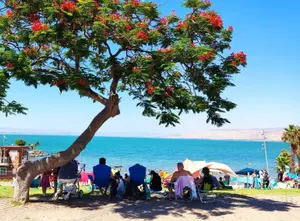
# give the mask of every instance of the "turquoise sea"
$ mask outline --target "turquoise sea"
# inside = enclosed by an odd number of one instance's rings
[[[87,165],[87,170],[90,171],[93,165],[97,165],[99,157],[106,157],[108,165],[113,166],[121,165],[127,168],[137,163],[143,164],[149,169],[163,169],[170,172],[174,169],[178,161],[183,161],[187,158],[194,160],[201,160],[221,162],[228,164],[234,171],[247,167],[251,167],[259,169],[266,167],[264,151],[262,149],[262,142],[258,141],[235,141],[213,140],[187,139],[174,139],[142,138],[99,137],[94,137],[78,159]],[[48,154],[63,150],[69,146],[78,137],[74,136],[40,135],[13,135],[4,135],[7,137],[6,144],[12,144],[16,139],[21,138],[30,143],[40,142],[38,149],[42,149]],[[267,142],[268,156],[270,171],[273,176],[275,175],[275,161],[282,148],[289,149],[289,145],[281,142]]]

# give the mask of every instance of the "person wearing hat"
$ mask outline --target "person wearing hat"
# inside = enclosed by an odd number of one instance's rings
[[[150,190],[157,192],[155,191],[161,191],[162,189],[161,176],[160,178],[159,174],[152,170],[149,174],[150,176]]]

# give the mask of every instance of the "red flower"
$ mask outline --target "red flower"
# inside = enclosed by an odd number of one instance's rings
[[[42,48],[44,50],[49,50],[50,49],[50,45],[43,45]]]
[[[195,43],[194,42],[190,42],[190,46],[193,47],[195,47]]]
[[[165,95],[165,97],[169,97],[170,96],[168,92],[166,92]]]
[[[173,51],[173,49],[171,45],[170,47],[166,48],[162,48],[158,50],[159,52],[163,53],[167,53]]]
[[[151,4],[152,7],[156,7],[156,5],[153,1]]]
[[[178,30],[186,29],[188,26],[188,24],[184,21],[179,21],[176,28]]]
[[[139,4],[139,0],[131,0],[132,4],[133,7],[137,7]]]
[[[161,18],[159,22],[163,25],[167,25],[167,19],[165,18]]]
[[[207,5],[211,5],[211,4],[210,0],[205,0],[205,2]]]
[[[236,67],[237,65],[236,61],[232,60],[234,61],[231,62],[232,66]]]
[[[166,92],[170,95],[173,94],[174,90],[172,86],[168,86],[166,87],[165,88]]]
[[[41,23],[41,21],[37,20],[33,22],[32,29],[34,33],[35,33],[42,30],[47,30],[49,27],[45,24]]]
[[[26,47],[25,50],[26,55],[33,55],[37,53],[38,52],[38,48],[34,46],[29,46],[31,47]]]
[[[121,2],[119,1],[121,0],[113,0],[113,3],[117,3],[116,4]]]
[[[199,60],[204,61],[210,61],[214,55],[214,53],[212,52],[205,52],[204,54],[199,56]]]
[[[8,9],[6,13],[8,18],[13,18],[15,14],[15,13],[10,10],[9,11]]]
[[[218,29],[222,27],[223,23],[222,19],[221,18],[216,12],[212,11],[211,12],[207,13],[209,12],[200,12],[200,15],[203,17],[207,18],[212,25],[216,28],[218,28]]]
[[[97,0],[95,0],[93,1],[96,8],[98,9],[100,6]]]
[[[143,40],[143,41],[147,41],[148,39],[149,38],[147,33],[143,31],[140,31],[136,33],[136,37]]]
[[[245,53],[241,51],[242,52],[236,53],[233,54],[233,58],[234,58],[236,62],[237,60],[240,64],[244,65],[246,62],[247,57]]]
[[[39,16],[38,15],[34,13],[30,13],[29,18],[31,22],[33,22],[39,20]]]
[[[137,67],[133,67],[132,70],[134,72],[138,71],[137,70]]]
[[[152,83],[153,82],[150,81],[146,82],[147,92],[148,95],[152,95],[154,93],[155,89],[155,88]]]
[[[140,27],[145,29],[149,26],[148,25],[142,22],[137,24],[136,23],[136,27]]]
[[[6,65],[6,68],[9,69],[13,68],[13,65],[9,60]]]
[[[131,25],[130,24],[126,24],[125,26],[128,32],[129,31],[131,30]]]
[[[74,13],[75,9],[76,11],[76,6],[75,2],[71,1],[65,1],[61,3],[60,6],[62,10],[72,13]]]
[[[228,31],[232,32],[233,31],[233,27],[231,26],[229,26],[228,29]]]
[[[111,19],[120,20],[121,18],[121,17],[119,13],[114,13],[110,14],[110,16]]]

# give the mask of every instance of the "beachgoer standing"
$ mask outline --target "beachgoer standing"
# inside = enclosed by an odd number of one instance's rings
[[[269,175],[265,169],[263,179],[263,187],[266,189],[268,189],[269,185]]]
[[[42,175],[42,176],[41,180],[40,185],[42,188],[43,196],[46,196],[47,187],[48,189],[50,186],[50,173],[48,172],[44,172]]]
[[[252,184],[252,188],[255,188],[256,177],[257,177],[255,170],[252,175],[251,175],[253,180]]]
[[[280,171],[279,169],[278,176],[278,180],[279,182],[283,182],[283,173],[282,168]]]

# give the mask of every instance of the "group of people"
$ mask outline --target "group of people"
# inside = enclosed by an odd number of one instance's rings
[[[265,189],[269,188],[270,181],[270,177],[268,173],[265,169],[261,169],[258,174],[254,171],[252,175],[253,182],[252,183],[252,188],[256,188],[257,184],[258,182],[258,184],[261,189]]]
[[[93,177],[90,179],[100,179],[104,180],[108,178],[108,181],[98,189],[106,196],[109,188],[110,190],[109,197],[115,197],[124,198],[134,196],[143,192],[147,191],[148,186],[150,191],[154,191],[155,192],[162,191],[162,180],[166,179],[166,174],[161,171],[158,173],[152,170],[148,175],[151,177],[147,184],[143,185],[143,190],[133,183],[133,181],[129,175],[125,173],[124,178],[121,174],[119,170],[113,174],[112,168],[106,165],[106,159],[102,157],[99,160],[99,164],[93,168]],[[179,177],[189,177],[193,179],[196,186],[203,188],[203,183],[210,185],[211,189],[218,186],[225,187],[224,183],[221,177],[219,181],[214,177],[210,175],[209,168],[206,167],[202,169],[201,177],[194,179],[192,174],[188,171],[184,169],[183,163],[179,162],[177,165],[177,171],[173,173],[173,174],[167,185],[169,190],[169,197],[173,198],[174,187],[174,183],[178,180]],[[45,195],[48,188],[52,185],[54,189],[54,195],[57,191],[58,187],[58,175],[61,168],[57,168],[51,171],[43,173],[39,178],[43,193]],[[92,186],[94,187],[93,182],[92,180]]]

